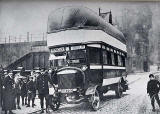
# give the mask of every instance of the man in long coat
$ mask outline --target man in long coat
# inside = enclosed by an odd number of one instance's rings
[[[2,106],[2,86],[3,74],[4,76],[3,72],[3,69],[4,68],[0,67],[0,109]]]
[[[21,89],[21,94],[22,102],[22,106],[25,105],[27,105],[27,79],[25,77],[23,80],[22,78]]]
[[[9,114],[13,114],[12,110],[16,109],[15,96],[15,89],[13,88],[15,88],[13,76],[13,73],[9,73],[8,76],[5,77],[3,84],[4,91],[3,92],[3,107],[2,107],[4,111],[5,109],[5,114],[7,114],[7,111],[9,111]]]
[[[46,101],[46,112],[48,112],[48,104],[49,90],[48,82],[51,82],[49,83],[53,85],[53,83],[49,76],[48,77],[47,71],[46,73],[44,69],[42,69],[41,72],[37,78],[37,87],[39,95],[41,107],[41,113],[45,112],[43,111],[44,105],[43,107],[44,103],[44,97]]]
[[[36,95],[36,85],[34,81],[33,82],[33,77],[31,77],[33,76],[29,77],[29,82],[27,84],[27,91],[28,99],[28,103],[27,107],[30,107],[30,102],[32,99],[32,107],[34,107],[34,102]]]

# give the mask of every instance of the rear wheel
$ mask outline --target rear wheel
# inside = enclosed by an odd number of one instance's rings
[[[115,91],[116,97],[121,98],[123,93],[123,89],[120,83],[119,83]]]
[[[94,111],[97,111],[99,109],[100,103],[100,99],[99,92],[96,90],[94,94],[91,95],[91,106]]]

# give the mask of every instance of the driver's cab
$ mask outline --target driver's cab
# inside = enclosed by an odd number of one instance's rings
[[[86,51],[85,46],[84,46],[78,45],[80,46],[74,46],[58,47],[50,48],[50,55],[49,59],[50,63],[50,68],[57,69],[56,74],[58,86],[58,88],[65,89],[71,89],[75,88],[80,87],[80,85],[84,84],[84,72],[82,71],[86,70],[87,59],[86,58]]]

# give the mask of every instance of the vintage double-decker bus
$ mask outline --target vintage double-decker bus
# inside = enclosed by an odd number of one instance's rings
[[[87,99],[92,106],[93,110],[98,110],[100,103],[100,98],[102,95],[110,90],[116,91],[115,92],[118,97],[121,97],[123,91],[126,91],[126,87],[123,86],[125,80],[122,76],[126,71],[126,59],[127,55],[126,48],[125,39],[123,35],[120,31],[91,10],[87,8],[83,7],[62,7],[50,13],[48,20],[48,30],[47,43],[50,51],[50,55],[49,60],[51,68],[57,68],[56,76],[57,84],[58,85],[57,92],[58,97],[56,98],[60,100],[54,101],[53,99],[53,104],[52,108],[55,110],[59,108],[60,101],[61,102],[67,101],[69,103],[74,103],[82,101]]]

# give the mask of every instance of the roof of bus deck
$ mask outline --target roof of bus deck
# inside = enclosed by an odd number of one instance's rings
[[[80,6],[76,7],[72,6],[70,6],[66,7],[60,8],[56,10],[51,12],[49,15],[48,20],[48,24],[47,31],[50,35],[50,33],[54,33],[67,30],[85,29],[94,30],[101,30],[110,35],[114,37],[123,43],[126,44],[126,40],[122,32],[121,32],[115,27],[106,21],[101,17],[93,11],[92,10],[85,7]]]

